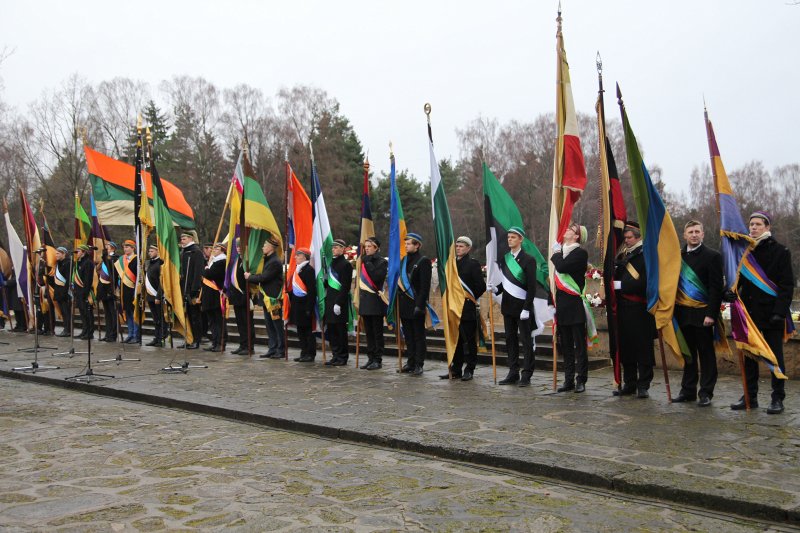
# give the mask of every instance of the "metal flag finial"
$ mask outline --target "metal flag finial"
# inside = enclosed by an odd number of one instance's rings
[[[596,57],[596,63],[598,74],[602,75],[602,59],[599,51],[598,50]]]
[[[425,103],[424,106],[424,111],[427,117],[428,121],[429,123],[430,121],[430,116],[432,109],[431,104],[429,103]]]

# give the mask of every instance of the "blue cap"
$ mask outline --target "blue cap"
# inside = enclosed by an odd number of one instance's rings
[[[68,252],[67,248],[63,247],[58,247],[57,250],[58,251],[64,254],[67,254]]]
[[[507,233],[514,233],[524,238],[526,236],[524,230],[521,228],[517,226],[510,226],[512,227],[508,228]]]
[[[115,249],[119,248],[118,247],[118,246],[115,242],[111,241],[107,241],[107,243],[106,244],[111,246]]]
[[[421,236],[417,233],[409,232],[406,236],[405,240],[411,239],[416,241],[421,244],[422,244],[423,240]]]

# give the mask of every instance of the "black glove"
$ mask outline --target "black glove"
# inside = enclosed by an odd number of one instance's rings
[[[420,317],[425,315],[425,309],[421,307],[417,306],[416,308],[415,306],[413,313],[415,317]]]
[[[735,301],[736,301],[736,294],[731,290],[727,290],[723,292],[722,299],[724,302],[731,303]]]
[[[770,319],[770,324],[772,325],[776,325],[776,326],[781,324],[785,321],[784,317],[778,314],[773,314]]]

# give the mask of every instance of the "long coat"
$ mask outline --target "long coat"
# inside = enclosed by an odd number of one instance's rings
[[[503,295],[501,305],[501,314],[509,316],[519,316],[523,310],[529,311],[531,316],[531,320],[534,320],[533,301],[536,290],[536,279],[537,267],[536,260],[521,248],[515,259],[516,263],[522,268],[525,276],[524,290],[526,291],[526,296],[524,300],[511,295],[508,289],[501,284],[498,288],[498,293]],[[500,258],[500,263],[504,276],[510,280],[515,279],[506,265],[504,258]]]
[[[256,283],[260,284],[261,288],[267,296],[274,298],[279,298],[281,294],[281,290],[283,285],[283,276],[282,278],[283,265],[277,254],[264,255],[264,261],[261,272],[250,276],[249,280],[251,283]]]
[[[310,263],[306,263],[303,268],[297,271],[297,274],[306,286],[307,292],[306,296],[296,296],[294,292],[290,292],[290,322],[297,324],[298,320],[309,319],[313,315],[316,304],[316,287],[314,270]]]
[[[76,283],[74,290],[75,299],[81,301],[86,301],[87,300],[92,289],[93,278],[94,274],[94,264],[92,258],[85,254],[79,261],[77,267],[77,277],[81,280],[82,287]]]
[[[216,290],[204,282],[201,294],[201,311],[207,311],[220,308],[220,291],[223,286],[226,273],[224,255],[223,258],[212,262],[210,266],[205,267],[203,274],[203,278],[216,285],[219,288]]]
[[[336,289],[330,285],[330,280],[326,280],[325,313],[325,321],[328,323],[347,323],[349,314],[349,297],[351,289],[353,270],[351,263],[342,255],[334,258],[331,264],[331,269],[336,275],[341,286],[341,290]],[[341,310],[338,316],[333,312],[334,305],[339,305]]]
[[[205,260],[201,248],[195,243],[192,244],[182,249],[180,255],[181,268],[180,275],[181,288],[184,298],[187,298],[186,290],[188,290],[188,295],[193,299],[197,298],[202,284],[202,278]]]
[[[575,281],[582,292],[585,285],[585,275],[588,264],[588,252],[580,247],[572,249],[564,258],[563,250],[553,254],[550,259],[558,273],[570,275]],[[556,306],[556,316],[558,325],[574,325],[586,323],[585,309],[582,296],[569,294],[561,290],[556,290],[555,300]]]
[[[486,286],[480,263],[467,254],[457,259],[457,266],[459,278],[471,290],[476,302],[483,295],[486,290]],[[466,321],[477,321],[477,311],[476,304],[472,302],[469,298],[466,298],[462,310],[461,320]]]
[[[647,276],[645,261],[642,246],[629,253],[623,254],[616,263],[614,281],[621,281],[621,287],[617,292],[617,304],[620,320],[624,316],[619,325],[621,334],[633,336],[643,336],[650,340],[656,336],[655,319],[647,310],[647,298],[646,294]],[[636,276],[630,271],[635,270]],[[629,263],[632,268],[628,268]]]
[[[682,259],[696,274],[706,289],[708,296],[708,303],[705,307],[697,308],[676,305],[674,314],[680,326],[691,326],[702,327],[706,316],[716,320],[719,315],[723,288],[723,275],[721,254],[702,244],[690,252],[684,245],[682,252]]]
[[[388,272],[388,261],[376,254],[370,255],[362,254],[362,267],[379,290],[383,290]],[[385,316],[387,307],[378,294],[362,289],[359,290],[359,315],[364,316]],[[360,273],[356,273],[358,283],[361,283],[360,278]]]
[[[241,258],[238,258],[235,272],[236,282],[239,288],[238,290],[232,283],[229,287],[227,295],[229,303],[235,307],[244,307],[247,303],[247,298],[245,295],[247,281],[244,276],[244,270]]]
[[[739,276],[739,293],[744,304],[755,323],[761,329],[784,329],[783,322],[770,322],[771,317],[775,315],[786,318],[789,314],[794,284],[794,277],[792,267],[790,250],[769,236],[759,243],[752,253],[754,257],[766,275],[777,287],[777,296],[770,296],[759,289],[743,276]]]
[[[60,277],[66,281],[63,286],[55,282],[56,277],[55,273],[51,278],[53,282],[54,292],[54,300],[57,302],[64,302],[69,301],[69,291],[72,262],[71,258],[65,257],[64,259],[56,263],[56,268]]]
[[[423,256],[418,252],[406,255],[406,273],[415,297],[412,299],[408,293],[402,290],[398,290],[399,294],[399,310],[400,318],[405,319],[421,318],[414,315],[415,308],[425,309],[429,298],[432,272],[432,265],[430,260],[425,256]]]

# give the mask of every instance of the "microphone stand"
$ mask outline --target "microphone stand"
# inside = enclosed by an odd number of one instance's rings
[[[75,352],[74,331],[74,312],[75,308],[74,285],[74,279],[77,262],[73,259],[70,271],[71,281],[69,285],[70,307],[70,347],[68,351],[64,352],[56,352],[52,353],[52,357],[66,357],[71,358],[76,354],[83,354],[88,352]]]
[[[118,340],[122,339],[121,322],[121,315],[120,311],[122,306],[121,302],[118,303],[116,297],[116,285],[114,260],[112,260],[110,272],[111,277],[112,293],[114,297],[114,302],[116,315],[117,335],[117,339],[121,347],[114,359],[102,359],[97,361],[98,364],[102,363],[115,362],[119,365],[121,363],[127,361],[141,361],[141,359],[135,358],[125,358],[126,352],[125,343]],[[122,295],[123,288],[120,282],[120,295]]]
[[[183,348],[184,358],[184,362],[177,365],[174,362],[176,357],[174,356],[167,366],[159,371],[166,373],[187,373],[189,369],[196,368],[203,368],[207,369],[208,365],[190,365],[188,361],[188,348],[189,342],[186,334],[184,334],[184,343]],[[187,330],[191,330],[191,326],[188,309],[191,304],[191,295],[188,290],[190,277],[189,273],[193,274],[191,259],[187,260],[187,274],[184,281],[183,294],[185,306],[185,319],[188,325]],[[170,324],[170,339],[172,339],[172,325],[173,321],[171,319]],[[171,317],[174,314],[170,313]]]
[[[40,296],[37,289],[34,293],[34,338],[35,342],[33,348],[22,348],[17,351],[29,352],[32,351],[34,355],[34,360],[29,366],[12,368],[12,371],[21,372],[28,372],[35,373],[38,371],[42,371],[56,369],[60,367],[56,366],[38,365],[38,353],[40,349],[56,349],[54,348],[46,348],[39,345],[38,323],[38,319],[36,311]],[[28,274],[29,287],[31,280],[30,271]],[[41,263],[41,256],[39,260]]]
[[[92,368],[91,355],[91,343],[93,335],[87,336],[87,368],[84,373],[64,378],[67,381],[83,381],[87,383],[97,380],[104,379],[113,379],[114,375],[95,374]],[[89,314],[93,313],[93,306],[87,300],[87,304],[89,308]]]

